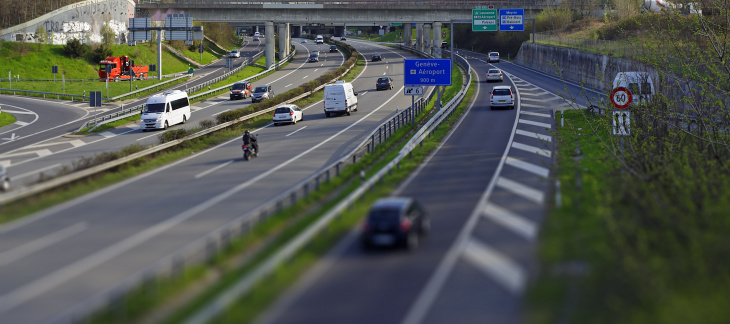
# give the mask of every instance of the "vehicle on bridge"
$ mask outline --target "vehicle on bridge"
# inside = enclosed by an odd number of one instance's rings
[[[146,66],[135,65],[133,61],[131,61],[129,57],[125,55],[126,56],[114,57],[108,57],[99,62],[99,70],[98,72],[100,80],[104,81],[108,79],[112,79],[116,82],[120,80],[128,80],[132,77],[139,79],[146,79],[149,68]],[[109,75],[106,72],[106,66],[112,65]]]
[[[152,129],[166,129],[170,126],[180,123],[184,123],[191,118],[191,109],[187,93],[179,90],[172,90],[159,95],[152,96],[147,101],[141,115],[141,120],[140,127],[143,132]]]
[[[343,113],[347,115],[350,115],[352,111],[357,111],[358,102],[357,97],[357,92],[355,92],[351,83],[340,80],[333,83],[335,84],[326,85],[324,89],[324,112],[326,117],[330,117],[335,113]]]

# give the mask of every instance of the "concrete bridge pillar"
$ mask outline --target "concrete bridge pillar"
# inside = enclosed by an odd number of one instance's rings
[[[441,58],[442,48],[441,50],[442,34],[442,23],[440,22],[434,22],[433,25],[433,40],[434,52],[434,56],[438,58]]]
[[[274,64],[275,60],[275,47],[274,43],[275,39],[274,34],[274,25],[273,21],[266,21],[265,24],[266,35],[264,38],[266,43],[265,47],[266,67],[268,69]]]
[[[291,52],[291,40],[292,36],[291,29],[291,24],[287,23],[286,26],[286,55],[289,55]]]
[[[412,28],[411,23],[403,23],[404,30],[403,34],[404,40],[404,46],[411,47],[412,45]]]
[[[283,23],[280,23],[278,27],[279,45],[279,60],[283,60],[283,59],[286,55],[287,38],[286,35],[287,34],[286,29],[287,24]]]
[[[424,24],[420,23],[416,23],[416,49],[420,51],[423,51],[423,38],[424,40],[423,30]]]
[[[254,27],[254,32],[259,32],[259,26],[257,25],[255,26]]]
[[[432,54],[432,44],[431,40],[432,36],[431,29],[431,24],[424,24],[423,27],[423,32],[424,36],[423,37],[424,51],[429,54]]]

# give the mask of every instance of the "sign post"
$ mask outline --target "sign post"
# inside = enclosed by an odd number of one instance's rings
[[[472,9],[472,31],[498,31],[497,16],[497,9]]]
[[[610,99],[616,109],[613,113],[612,122],[613,120],[612,134],[615,136],[621,136],[620,140],[621,152],[624,148],[624,143],[623,136],[630,136],[630,112],[624,109],[628,108],[632,101],[632,94],[626,87],[617,87],[611,92]]]
[[[499,31],[524,31],[524,9],[499,9],[500,20]]]

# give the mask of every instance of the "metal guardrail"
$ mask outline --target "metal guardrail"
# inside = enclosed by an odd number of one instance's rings
[[[131,107],[97,118],[88,121],[77,130],[80,130],[89,127],[95,127],[134,115],[139,112],[144,108],[144,104]],[[248,58],[242,62],[240,66],[225,73],[221,76],[196,86],[184,89],[188,93],[193,93],[218,82],[229,77],[257,60],[265,54],[263,52],[259,52],[251,58]],[[213,89],[203,93],[190,96],[190,99],[192,99],[212,93],[216,93],[231,86],[232,83],[228,85]],[[249,78],[244,80],[256,80],[273,69],[279,68],[280,64],[278,61],[272,68]],[[289,60],[297,51],[292,51],[291,55],[284,59]]]
[[[393,169],[398,167],[400,161],[408,157],[410,152],[420,143],[448,117],[452,114],[464,98],[472,81],[470,64],[462,57],[456,56],[458,62],[468,73],[467,79],[459,93],[428,121],[407,143],[395,158],[331,210],[273,255],[251,271],[251,273],[240,280],[206,307],[184,322],[184,324],[201,324],[206,323],[228,307],[236,298],[250,290],[256,282],[266,277],[308,243],[319,233],[327,228],[328,224],[335,219]],[[245,233],[250,227],[251,219],[259,221],[271,213],[267,210],[262,210],[266,205],[240,218],[237,223],[231,223],[226,226],[240,229],[240,233]],[[354,163],[354,155],[362,146],[334,164],[339,165],[348,161],[352,154]],[[290,200],[286,193],[274,200]],[[398,118],[398,115],[381,125],[389,124]],[[226,228],[228,235],[236,235],[230,229]],[[426,100],[419,101],[425,106]],[[326,169],[328,178],[330,169]],[[292,205],[295,201],[292,195]],[[278,209],[280,202],[276,202]]]

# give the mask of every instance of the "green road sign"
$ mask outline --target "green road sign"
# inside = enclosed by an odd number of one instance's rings
[[[472,12],[473,19],[472,26],[472,31],[498,31],[497,14],[497,9],[473,9]]]
[[[391,26],[402,26],[402,23],[391,23]]]

